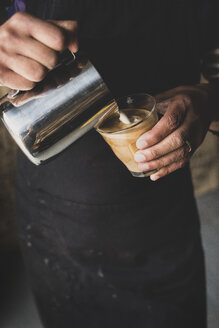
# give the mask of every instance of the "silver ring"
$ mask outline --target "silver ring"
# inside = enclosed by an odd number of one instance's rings
[[[12,99],[13,99],[17,96],[20,91],[21,90],[16,90],[12,89],[8,92],[7,97],[7,98]]]
[[[188,147],[188,152],[190,153],[192,151],[192,147],[190,142],[187,140],[186,139],[185,143]]]
[[[77,60],[76,59],[76,56],[74,52],[71,52],[71,53],[73,57],[73,61]]]

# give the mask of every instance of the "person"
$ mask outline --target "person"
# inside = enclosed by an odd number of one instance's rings
[[[206,302],[204,260],[200,234],[200,225],[193,192],[188,162],[191,156],[203,140],[211,123],[217,128],[219,99],[218,85],[200,85],[200,60],[205,52],[215,45],[218,8],[205,5],[205,1],[113,0],[109,1],[95,0],[54,0],[38,1],[28,0],[26,13],[18,13],[0,27],[0,82],[13,89],[28,90],[45,77],[48,71],[57,65],[58,53],[68,48],[74,53],[81,49],[86,52],[115,96],[144,92],[156,95],[158,103],[157,107],[163,116],[154,128],[139,138],[135,158],[142,170],[159,168],[158,172],[150,178],[139,179],[132,176],[97,133],[93,130],[75,143],[56,159],[44,166],[36,167],[28,161],[22,153],[18,152],[17,177],[17,191],[21,245],[41,318],[46,328],[74,327],[186,328],[206,328]]]

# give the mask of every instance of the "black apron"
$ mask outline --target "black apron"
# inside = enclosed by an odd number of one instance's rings
[[[27,160],[22,153],[18,153],[17,189],[22,250],[25,258],[40,314],[46,328],[94,327],[167,328],[206,328],[204,263],[200,237],[200,227],[193,192],[189,168],[184,168],[156,182],[132,177],[124,165],[117,159],[103,139],[93,130],[75,143],[58,158],[44,166],[36,167]],[[191,3],[187,1],[137,0],[106,1],[96,0],[60,1],[29,1],[29,10],[44,18],[78,20],[80,48],[84,50],[101,74],[115,96],[139,92],[155,94],[180,85],[198,83],[200,71],[199,60],[200,55],[196,32],[196,21]]]

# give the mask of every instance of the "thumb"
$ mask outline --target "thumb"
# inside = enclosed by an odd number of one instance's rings
[[[72,21],[68,20],[62,21],[50,20],[51,23],[57,26],[62,28],[65,32],[67,36],[67,47],[71,52],[75,53],[77,52],[79,48],[78,41],[78,25],[77,21]]]
[[[155,97],[156,101],[156,107],[159,113],[161,114],[165,114],[165,113],[172,102],[175,96],[176,96],[181,93],[184,89],[183,87],[178,87],[168,90],[156,95]]]
[[[158,112],[159,113],[163,115],[165,114],[172,100],[172,97],[174,97],[175,93],[174,94],[172,89],[167,91],[166,91],[162,93],[158,94],[155,96],[156,102],[156,108]]]
[[[156,95],[155,97],[157,102],[162,102],[174,97],[180,94],[185,94],[191,91],[191,86],[178,86],[178,87],[165,91],[162,93]]]

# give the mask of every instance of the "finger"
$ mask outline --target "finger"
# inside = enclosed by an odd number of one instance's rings
[[[33,82],[28,80],[14,72],[4,67],[1,67],[0,65],[0,86],[5,86],[12,89],[25,90],[31,90],[33,87],[34,89],[35,83]]]
[[[14,37],[13,42],[9,42],[7,45],[7,51],[5,48],[5,50],[1,52],[1,61],[5,60],[5,63],[7,63],[7,58],[3,59],[5,53],[8,57],[12,55],[10,54],[15,54],[22,55],[29,58],[33,59],[39,63],[46,67],[50,70],[54,68],[57,64],[59,59],[58,52],[55,51],[36,40],[27,36],[26,36],[22,38],[15,38]]]
[[[27,37],[20,40],[14,46],[13,52],[24,56],[33,59],[44,66],[50,70],[54,68],[58,63],[59,58],[58,53],[54,50],[39,42],[38,41]]]
[[[80,67],[80,69],[86,66],[88,62],[88,60],[86,56],[82,53],[80,53],[77,57],[77,65],[79,69]]]
[[[175,171],[185,166],[187,164],[183,161],[179,161],[171,164],[166,167],[161,168],[159,171],[149,177],[153,181],[155,181]]]
[[[77,37],[78,25],[76,21],[58,21],[53,20],[49,21],[51,22],[57,26],[61,27],[67,34],[68,39],[67,42],[67,46],[71,52],[76,53],[78,50],[78,39]]]
[[[56,25],[43,20],[39,19],[38,18],[25,13],[17,13],[15,18],[13,19],[13,23],[17,29],[22,30],[25,34],[30,36],[47,46],[57,51],[62,51],[66,49],[67,45],[67,39],[63,29],[62,29]]]
[[[44,66],[33,60],[29,58],[19,55],[15,55],[17,56],[9,56],[7,59],[7,67],[16,73],[29,81],[38,82],[44,79],[48,71]]]
[[[149,131],[145,133],[137,140],[136,145],[139,149],[144,149],[158,143],[162,140],[169,135],[181,125],[185,117],[186,111],[186,107],[183,101],[179,99],[176,99],[170,103],[167,110],[165,114],[155,126]]]
[[[154,160],[159,158],[185,145],[186,140],[188,139],[184,130],[184,128],[181,128],[169,135],[167,137],[157,144],[151,147],[144,150],[137,151],[134,156],[136,162],[146,162]]]
[[[156,95],[155,98],[157,103],[162,102],[170,98],[174,97],[185,89],[184,88],[183,86],[179,86],[179,87],[174,88],[161,93]]]
[[[172,101],[172,98],[165,100],[156,104],[156,108],[158,112],[159,113],[163,115],[165,114],[169,106],[171,101]]]
[[[151,161],[147,162],[141,163],[138,165],[139,169],[144,172],[145,171],[149,171],[162,168],[163,167],[165,167],[175,162],[183,161],[186,163],[189,159],[191,156],[190,150],[187,144],[185,144],[185,145],[174,151],[156,160]]]

